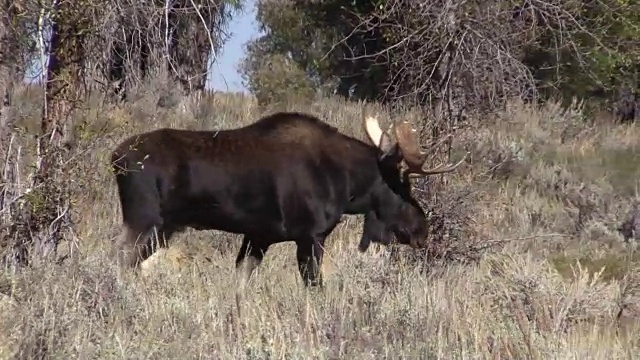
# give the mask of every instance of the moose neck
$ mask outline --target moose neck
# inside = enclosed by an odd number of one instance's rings
[[[365,162],[367,162],[366,166],[357,167],[351,172],[350,189],[351,198],[346,210],[347,214],[365,214],[372,211],[381,215],[386,210],[383,208],[395,208],[402,205],[400,196],[394,193],[381,174],[381,170],[377,163],[378,157],[378,152],[374,147],[370,147],[370,153]]]

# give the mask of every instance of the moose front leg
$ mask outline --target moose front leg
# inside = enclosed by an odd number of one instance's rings
[[[392,235],[388,229],[384,222],[382,222],[374,211],[371,211],[366,214],[361,239],[358,247],[359,251],[363,253],[367,251],[371,243],[378,243],[384,245],[389,245]]]

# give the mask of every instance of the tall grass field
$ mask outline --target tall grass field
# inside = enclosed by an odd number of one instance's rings
[[[377,104],[359,104],[331,98],[259,108],[250,96],[207,92],[199,102],[174,94],[170,87],[157,84],[139,88],[123,106],[106,105],[98,95],[91,98],[74,119],[74,140],[85,148],[73,159],[70,180],[74,181],[73,216],[77,229],[58,249],[69,258],[60,264],[36,264],[19,272],[0,274],[0,359],[612,359],[640,357],[640,256],[635,251],[635,239],[625,240],[618,229],[635,206],[640,172],[640,127],[613,123],[603,115],[587,115],[577,106],[565,108],[554,102],[533,106],[514,101],[499,113],[473,117],[453,135],[452,162],[469,150],[469,160],[453,173],[426,180],[437,184],[438,193],[428,198],[444,205],[428,212],[434,224],[437,218],[443,235],[434,239],[440,256],[424,254],[401,246],[372,246],[365,254],[356,250],[362,230],[362,217],[348,215],[329,237],[324,263],[325,289],[305,289],[297,269],[294,243],[273,245],[255,274],[239,310],[235,295],[235,258],[240,246],[240,236],[219,232],[190,230],[174,237],[171,246],[146,261],[139,274],[120,271],[108,254],[120,230],[121,217],[115,184],[109,165],[110,150],[133,133],[164,127],[195,129],[227,129],[251,123],[263,115],[280,110],[304,111],[318,116],[347,134],[363,139],[362,108],[379,116],[384,129],[392,120],[425,121],[410,111],[392,114]],[[33,160],[33,139],[26,134],[37,129],[40,113],[39,91],[25,87],[15,96],[16,122],[23,131],[20,170],[26,175]],[[423,179],[415,181],[416,197],[428,187]]]

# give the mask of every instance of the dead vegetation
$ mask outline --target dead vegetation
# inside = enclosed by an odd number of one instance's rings
[[[140,276],[119,272],[108,255],[120,220],[115,187],[109,172],[108,153],[116,143],[131,133],[164,126],[191,128],[227,128],[249,123],[264,113],[251,98],[221,93],[208,93],[194,103],[159,81],[131,91],[136,100],[114,108],[92,98],[73,119],[73,139],[84,151],[76,157],[71,175],[77,243],[75,237],[64,239],[59,251],[68,249],[66,262],[34,264],[15,273],[3,272],[0,279],[0,358],[216,358],[447,358],[628,358],[639,349],[640,257],[635,253],[634,238],[626,242],[618,229],[635,205],[640,130],[634,125],[616,125],[587,118],[579,105],[565,109],[550,101],[537,108],[513,101],[504,112],[470,120],[472,126],[455,134],[451,151],[471,151],[471,158],[457,173],[417,184],[432,220],[432,247],[421,254],[399,246],[388,249],[373,245],[365,255],[357,252],[362,219],[347,216],[330,237],[325,260],[326,289],[305,291],[297,275],[292,244],[275,245],[256,274],[239,318],[233,290],[234,255],[241,243],[235,236],[218,232],[189,232],[176,237],[172,247],[149,260]],[[309,104],[288,104],[285,108],[316,113],[345,132],[365,139],[359,118],[361,106],[334,99],[322,99]],[[16,127],[35,128],[40,120],[33,89],[20,88],[14,97]],[[34,155],[25,150],[16,166],[19,175]],[[384,127],[391,115],[376,105],[366,106],[380,112]],[[15,141],[25,149],[34,148],[27,135]]]

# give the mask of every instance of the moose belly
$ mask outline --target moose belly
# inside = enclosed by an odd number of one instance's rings
[[[261,234],[267,232],[273,236],[284,237],[285,233],[279,210],[267,204],[258,204],[254,202],[231,201],[223,199],[210,198],[208,199],[192,199],[179,208],[175,208],[171,213],[170,218],[180,226],[187,226],[197,230],[217,230],[234,233],[256,233]]]

